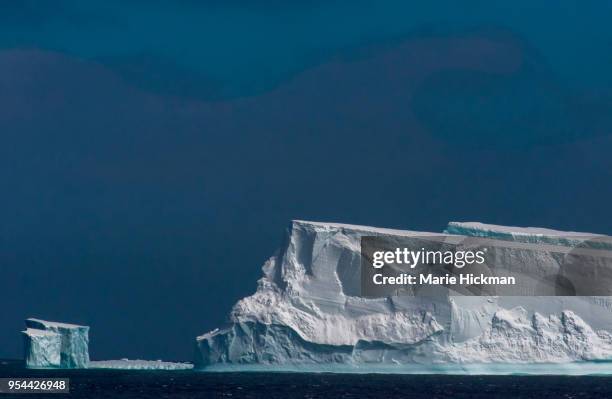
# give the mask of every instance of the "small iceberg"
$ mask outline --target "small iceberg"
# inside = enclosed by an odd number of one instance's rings
[[[22,333],[24,338],[25,356],[25,363],[27,368],[94,369],[154,370],[184,370],[194,368],[192,363],[170,362],[159,360],[131,360],[127,359],[95,361],[90,361],[89,354],[89,327],[80,325],[56,322],[32,318],[28,318],[25,322],[27,328]]]
[[[79,325],[55,322],[32,318],[28,318],[25,322],[27,329],[22,332],[24,338],[26,367],[31,368],[86,368],[89,362],[89,353],[88,349],[89,337],[89,327]]]
[[[193,369],[193,363],[170,362],[159,360],[139,360],[122,359],[118,360],[91,361],[88,368],[95,369],[113,369],[136,370],[184,370]]]

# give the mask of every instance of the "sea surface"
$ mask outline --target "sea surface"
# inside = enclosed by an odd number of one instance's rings
[[[68,397],[73,398],[288,398],[536,398],[612,398],[612,376],[522,376],[518,375],[496,376],[354,374],[313,373],[228,372],[168,371],[100,370],[26,370],[21,362],[3,360],[0,364],[0,377],[62,377],[70,379],[71,394],[18,394],[16,398]],[[5,398],[13,395],[0,395]]]

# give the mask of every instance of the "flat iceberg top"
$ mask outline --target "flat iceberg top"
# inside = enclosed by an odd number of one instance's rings
[[[315,229],[327,229],[334,230],[343,229],[363,233],[368,233],[403,236],[425,236],[429,235],[434,236],[438,236],[442,234],[440,233],[422,232],[410,230],[405,230],[385,228],[368,226],[328,222],[319,222],[299,220],[292,220],[292,227],[296,227],[296,226],[308,228],[309,227]]]
[[[387,228],[331,222],[323,222],[299,220],[292,220],[292,226],[309,227],[317,229],[343,229],[365,233],[372,232],[370,233],[386,234],[402,236],[429,235],[435,236],[445,234],[452,234],[463,235],[467,232],[481,232],[486,235],[506,234],[516,236],[550,236],[555,237],[559,236],[577,238],[587,238],[600,237],[612,240],[612,237],[600,234],[584,232],[564,231],[538,227],[528,227],[508,226],[489,224],[478,222],[461,222],[453,221],[449,222],[444,233],[428,232],[424,232],[412,230],[393,229]]]
[[[75,329],[78,328],[88,328],[87,326],[65,323],[49,321],[44,320],[35,318],[28,318],[27,320],[26,318],[26,323],[30,322],[31,323],[35,323],[43,326],[46,328],[54,328],[52,327],[59,328]]]
[[[524,227],[506,226],[490,224],[486,224],[478,222],[454,222],[452,221],[448,223],[447,230],[451,231],[460,230],[467,230],[498,233],[504,233],[516,235],[530,235],[553,236],[578,237],[591,237],[598,236],[597,234],[580,232],[566,231],[562,231],[551,229],[535,227]]]
[[[170,362],[159,360],[139,360],[121,359],[119,360],[89,361],[88,368],[101,369],[151,370],[186,370],[194,368],[192,363]]]
[[[561,231],[543,228],[527,227],[501,226],[476,222],[450,222],[444,232],[455,235],[462,235],[514,241],[519,242],[528,242],[541,244],[546,243],[554,245],[570,247],[602,249],[608,250],[612,249],[612,237],[605,235],[590,233],[567,231]]]
[[[22,333],[32,337],[39,336],[37,337],[48,336],[59,336],[59,334],[55,332],[46,330],[43,330],[31,328],[27,328],[26,330],[22,331]]]

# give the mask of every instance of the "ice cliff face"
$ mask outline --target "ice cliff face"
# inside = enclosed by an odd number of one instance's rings
[[[239,301],[231,311],[229,327],[204,334],[196,339],[196,367],[212,369],[233,365],[259,365],[275,367],[333,364],[374,367],[380,365],[399,367],[417,364],[473,363],[564,362],[612,358],[612,297],[490,297],[450,296],[442,289],[428,297],[391,296],[369,300],[360,296],[360,237],[377,235],[410,237],[436,234],[337,224],[293,221],[280,252],[265,263],[256,293]],[[470,223],[449,223],[447,233],[549,245],[570,245],[583,239],[597,237],[592,234],[559,232],[545,229],[517,228]],[[611,240],[604,236],[596,245],[607,248]]]
[[[28,328],[23,332],[25,352],[25,360],[27,367],[40,368],[60,367],[61,361],[61,338],[59,334],[49,331]]]
[[[27,367],[36,368],[58,367],[61,368],[86,368],[89,363],[89,354],[88,350],[89,336],[89,327],[64,323],[53,322],[31,318],[26,320],[27,329],[23,333],[25,344],[25,358]]]

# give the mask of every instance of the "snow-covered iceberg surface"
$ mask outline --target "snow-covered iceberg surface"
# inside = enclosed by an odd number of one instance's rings
[[[486,224],[475,222],[450,222],[444,232],[450,234],[497,239],[531,243],[549,244],[576,247],[602,249],[612,249],[612,237],[599,235],[590,233],[558,231],[544,228],[522,227],[515,227]]]
[[[170,362],[159,360],[139,360],[122,359],[118,360],[92,361],[89,364],[89,368],[94,369],[115,369],[138,370],[187,370],[193,368],[193,364],[180,362]]]
[[[89,353],[88,349],[89,337],[89,327],[71,324],[47,321],[33,318],[29,318],[25,321],[27,328],[23,333],[25,344],[25,354],[26,366],[32,368],[58,367],[63,368],[86,368],[89,362]]]
[[[444,287],[430,296],[393,296],[371,299],[360,296],[360,237],[365,236],[420,237],[437,234],[328,223],[293,221],[280,251],[265,263],[255,294],[237,302],[230,314],[231,325],[196,337],[195,368],[214,370],[244,368],[330,370],[330,366],[342,371],[384,370],[402,372],[415,369],[465,368],[467,364],[480,371],[493,370],[501,364],[569,364],[575,362],[612,359],[612,297],[581,297],[453,296]],[[495,226],[476,223],[449,223],[447,233],[523,242],[542,246],[543,251],[560,246],[596,242],[598,248],[606,248],[611,238],[582,233],[567,233],[551,230]],[[571,242],[564,237],[576,237]]]

